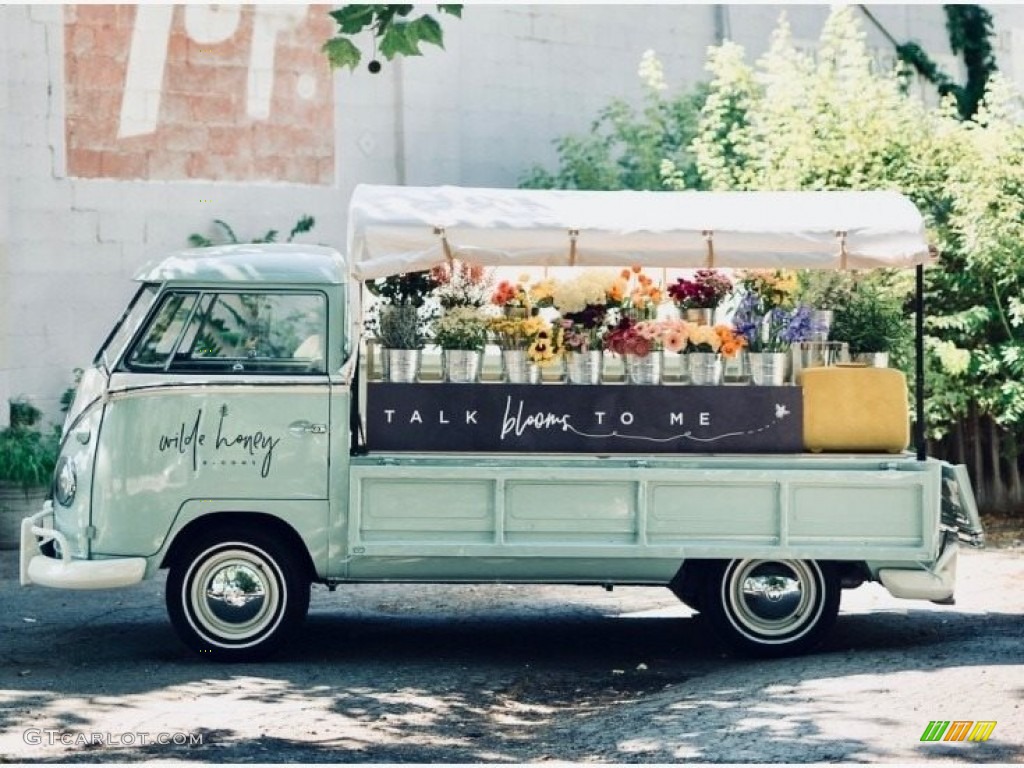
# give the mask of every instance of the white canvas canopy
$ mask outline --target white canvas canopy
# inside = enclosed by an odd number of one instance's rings
[[[881,267],[910,267],[928,262],[929,252],[922,215],[908,199],[897,192],[705,192],[573,191],[359,185],[353,195],[349,212],[348,253],[353,275],[361,281],[436,266],[451,257],[473,264],[489,266],[619,266],[635,264],[658,268],[758,268],[865,269]]]

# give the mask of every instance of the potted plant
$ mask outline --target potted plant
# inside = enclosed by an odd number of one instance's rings
[[[458,306],[442,314],[432,325],[434,342],[442,349],[442,361],[445,381],[455,383],[473,383],[479,380],[483,353],[487,340],[489,319],[478,308],[469,306]]]
[[[832,330],[833,338],[847,342],[852,360],[879,367],[888,367],[890,355],[901,356],[905,353],[911,338],[911,328],[904,314],[902,299],[891,293],[886,293],[871,286],[860,284],[851,291],[845,303],[835,309]]]
[[[607,329],[609,310],[620,305],[625,293],[626,283],[616,273],[586,270],[571,280],[558,281],[551,288],[551,302],[561,315],[560,322],[566,356],[569,382],[573,384],[600,384],[602,372],[602,343],[604,334]]]
[[[558,360],[561,354],[560,341],[550,322],[536,314],[528,316],[505,315],[489,319],[489,328],[494,334],[501,352],[503,375],[506,382],[515,384],[536,383],[540,382],[540,368]]]
[[[23,518],[38,512],[47,496],[58,454],[59,436],[56,431],[45,433],[38,426],[42,412],[25,400],[10,400],[10,426],[0,432],[0,549],[17,548],[20,536],[20,523]]]
[[[604,339],[605,350],[623,356],[626,381],[632,384],[656,385],[661,383],[663,372],[663,334],[665,330],[664,324],[655,320],[646,320],[636,321],[628,316],[621,318],[616,327],[606,333]]]
[[[791,309],[775,306],[765,309],[770,304],[755,292],[746,292],[741,300],[733,319],[734,330],[745,340],[752,381],[756,385],[781,386],[786,382],[790,348],[794,345],[814,339],[813,310],[805,305],[799,305]]]
[[[725,325],[716,325],[692,324],[689,329],[684,350],[691,383],[697,385],[718,385],[722,383],[724,372],[723,357],[734,357],[744,348],[745,340],[730,327]]]
[[[426,342],[428,328],[433,316],[427,302],[439,285],[435,277],[429,270],[399,274],[366,282],[367,289],[379,300],[367,319],[367,330],[375,335],[383,348],[383,366],[385,381],[409,383],[418,379],[422,350]]]

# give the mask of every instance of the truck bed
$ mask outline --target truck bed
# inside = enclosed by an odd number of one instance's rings
[[[921,462],[909,454],[608,456],[379,453],[352,459],[348,534],[351,578],[370,577],[385,570],[394,577],[406,561],[418,577],[463,579],[510,578],[529,571],[532,580],[558,580],[559,571],[572,571],[578,581],[584,561],[593,562],[592,580],[667,583],[683,559],[755,557],[865,561],[928,562],[938,552],[942,463],[931,459]]]

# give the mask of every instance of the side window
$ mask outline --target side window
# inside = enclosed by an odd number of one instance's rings
[[[158,370],[163,369],[191,314],[198,297],[197,293],[170,293],[163,298],[158,309],[153,315],[148,326],[143,332],[127,356],[128,365],[133,368]]]
[[[224,293],[204,295],[199,310],[195,312],[170,366],[170,370],[182,372],[326,373],[326,300],[322,294],[269,293]]]

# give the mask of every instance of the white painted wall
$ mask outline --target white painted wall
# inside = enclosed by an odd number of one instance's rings
[[[288,226],[304,212],[316,216],[318,225],[308,240],[344,248],[345,210],[352,188],[360,182],[514,186],[531,163],[554,164],[553,140],[572,132],[585,132],[599,109],[615,96],[637,100],[642,93],[636,71],[642,52],[651,47],[661,56],[670,87],[701,80],[706,49],[715,42],[715,8],[709,5],[635,6],[466,6],[463,21],[443,17],[447,51],[428,48],[425,57],[388,63],[376,77],[363,69],[335,75],[336,184],[332,186],[255,183],[127,181],[67,178],[64,158],[63,9],[59,6],[0,6],[0,396],[1,403],[10,395],[28,394],[53,415],[73,367],[87,364],[133,289],[128,277],[147,259],[184,246],[188,233],[207,230],[212,218],[224,218],[243,233]],[[895,37],[921,39],[929,49],[947,51],[943,14],[938,6],[870,6]],[[782,6],[728,6],[725,14],[731,34],[754,57],[763,52]],[[815,40],[829,9],[824,6],[786,6],[796,38]],[[1024,28],[1024,8],[1000,5],[996,14],[1008,46]],[[1011,74],[1024,75],[1024,51],[1013,50]],[[888,43],[870,27],[870,39],[883,50]]]
[[[10,370],[14,363],[9,354],[10,331],[9,316],[10,311],[11,279],[9,268],[9,163],[0,161],[0,429],[7,427],[9,420],[9,411],[6,405],[10,395]],[[8,51],[10,31],[8,20],[9,8],[0,4],[0,158],[6,159],[10,155],[8,140],[10,117],[10,83],[8,61]]]

